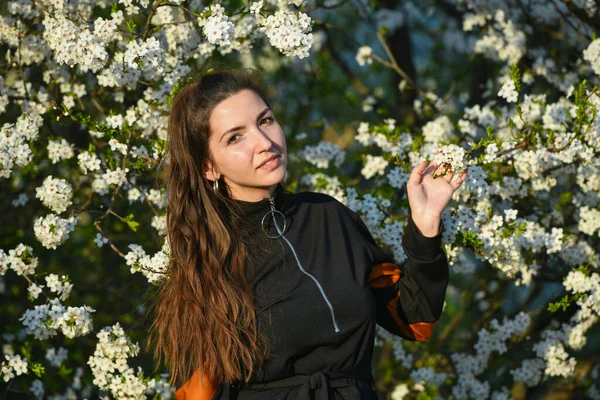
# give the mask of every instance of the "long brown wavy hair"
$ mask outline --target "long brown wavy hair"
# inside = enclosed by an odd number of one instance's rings
[[[242,221],[232,208],[231,195],[224,181],[220,179],[218,193],[213,190],[212,182],[203,177],[203,168],[211,156],[208,145],[211,132],[209,121],[212,111],[219,103],[242,90],[251,89],[265,99],[260,75],[252,69],[226,69],[207,73],[194,82],[186,85],[173,99],[169,118],[167,148],[168,164],[164,172],[169,198],[166,214],[171,263],[168,278],[158,291],[148,344],[152,347],[155,359],[165,364],[170,373],[171,384],[181,385],[198,369],[213,383],[231,383],[250,378],[267,356],[267,342],[258,330],[252,292],[245,275],[248,252],[243,231],[238,229]]]

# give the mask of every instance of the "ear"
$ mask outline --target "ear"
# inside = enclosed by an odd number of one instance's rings
[[[216,171],[213,165],[210,161],[206,161],[206,162],[203,169],[203,176],[207,179],[211,181],[214,181],[219,179],[220,178],[220,174]]]

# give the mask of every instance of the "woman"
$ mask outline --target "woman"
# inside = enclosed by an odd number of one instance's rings
[[[371,366],[376,322],[392,333],[414,340],[427,340],[441,313],[448,279],[448,265],[441,247],[441,213],[467,173],[453,180],[453,173],[433,179],[436,166],[423,163],[412,171],[407,187],[412,214],[402,240],[409,261],[398,267],[391,256],[379,249],[364,223],[355,213],[328,195],[306,192],[291,195],[282,186],[288,160],[284,134],[263,95],[255,71],[227,70],[205,74],[200,80],[186,86],[173,100],[169,123],[168,152],[169,158],[167,223],[172,263],[169,278],[161,289],[151,334],[157,358],[165,360],[176,386],[186,382],[176,393],[177,399],[330,399],[375,399]]]

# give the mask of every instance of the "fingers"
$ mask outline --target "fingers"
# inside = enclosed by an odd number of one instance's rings
[[[466,179],[468,172],[468,168],[465,168],[465,169],[459,177],[452,182],[450,182],[455,191],[456,190],[462,185],[462,184]]]
[[[451,182],[455,174],[454,171],[449,164],[445,163],[439,166],[438,166],[434,173],[434,177],[440,177],[449,183]]]
[[[458,189],[466,179],[468,170],[464,169],[460,176],[456,177],[456,174],[449,164],[436,165],[433,161],[427,164],[425,160],[412,170],[412,171],[407,184],[412,186],[420,184],[422,180],[425,176],[430,175],[432,179],[441,178],[450,184],[454,190]]]
[[[407,183],[407,185],[413,186],[419,184],[421,180],[421,177],[425,171],[427,165],[425,161],[423,161],[416,167],[412,170],[409,179]]]

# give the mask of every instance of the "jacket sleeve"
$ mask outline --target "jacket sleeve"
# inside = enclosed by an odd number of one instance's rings
[[[366,281],[372,288],[376,298],[377,310],[377,323],[390,332],[409,340],[424,341],[430,337],[434,327],[441,315],[446,291],[449,280],[449,272],[447,258],[442,248],[441,231],[434,237],[430,238],[424,236],[417,230],[411,217],[404,231],[402,245],[408,259],[403,265],[398,265],[391,256],[379,249],[363,221],[359,217],[359,221],[365,231],[372,251],[372,269]]]

